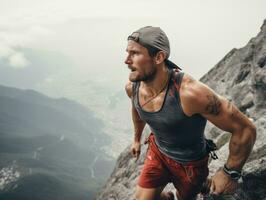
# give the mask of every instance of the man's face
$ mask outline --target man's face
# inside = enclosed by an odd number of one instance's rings
[[[150,56],[147,49],[135,41],[129,40],[128,43],[126,51],[127,52],[127,56],[125,60],[125,64],[127,64],[129,69],[132,71],[129,75],[129,79],[131,82],[144,81],[151,80],[154,76],[156,73],[156,69],[153,58],[151,57]]]

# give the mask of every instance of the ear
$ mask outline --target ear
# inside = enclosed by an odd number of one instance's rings
[[[156,54],[155,58],[155,62],[157,65],[163,63],[166,58],[166,53],[162,51],[160,51]]]

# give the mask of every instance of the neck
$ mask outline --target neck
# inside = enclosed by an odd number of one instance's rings
[[[157,71],[152,80],[142,81],[141,82],[142,87],[145,88],[146,91],[153,94],[157,94],[162,88],[163,87],[166,85],[169,78],[167,66],[163,63],[162,66],[158,66]]]

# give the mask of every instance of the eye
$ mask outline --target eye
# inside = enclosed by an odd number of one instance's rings
[[[140,52],[134,51],[132,51],[132,55],[138,55],[139,53]]]

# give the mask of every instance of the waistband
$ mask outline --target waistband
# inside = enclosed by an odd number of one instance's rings
[[[161,154],[168,159],[173,160],[173,161],[181,164],[184,165],[188,166],[189,165],[197,166],[201,166],[207,162],[208,162],[209,156],[209,154],[208,153],[202,157],[197,160],[183,162],[177,161],[171,158],[159,149],[158,145],[156,144],[155,139],[154,133],[150,133],[150,135],[146,138],[145,139],[144,144],[146,144],[153,145]]]

